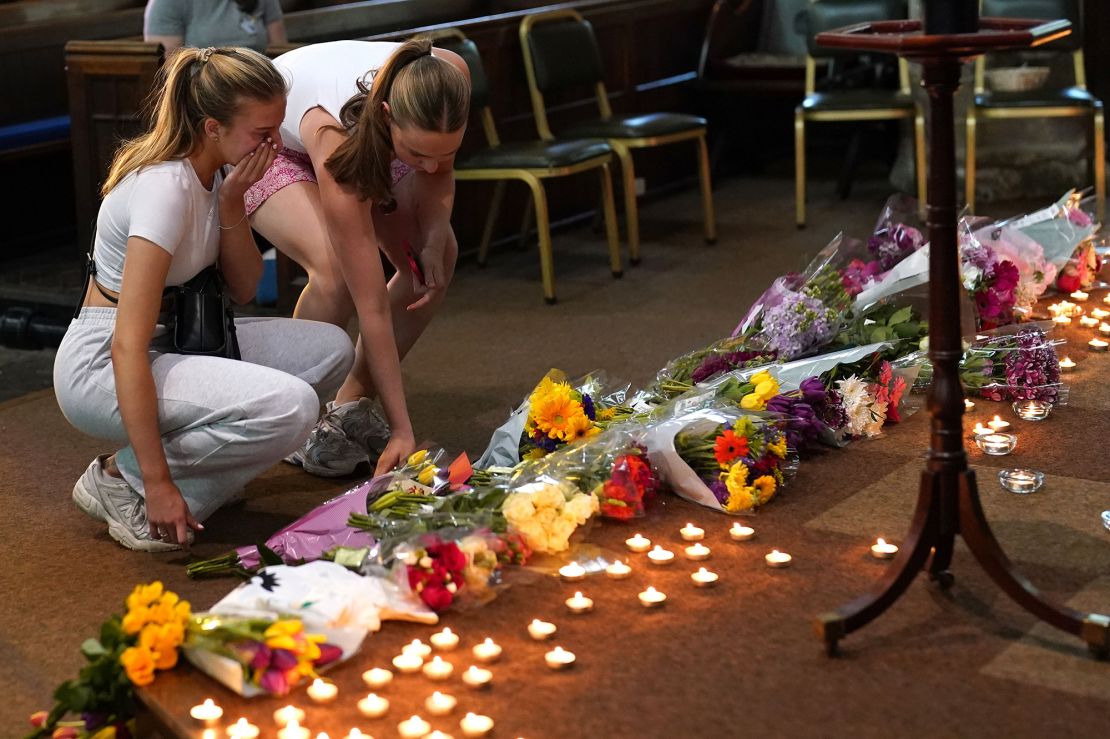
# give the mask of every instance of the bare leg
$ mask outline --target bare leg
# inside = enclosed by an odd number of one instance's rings
[[[299,298],[294,314],[296,318],[326,322],[345,328],[354,312],[354,306],[328,239],[317,185],[309,182],[297,182],[278,191],[263,203],[251,217],[252,226],[277,248],[298,263],[308,272],[309,282]]]

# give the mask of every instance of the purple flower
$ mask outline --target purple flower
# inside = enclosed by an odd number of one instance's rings
[[[329,643],[319,644],[320,656],[314,663],[314,667],[322,667],[331,663],[339,659],[342,655],[342,650],[337,646]]]
[[[596,418],[596,412],[595,405],[590,395],[583,393],[582,396],[582,403],[585,415],[589,420],[594,421]]]
[[[261,671],[268,669],[271,662],[271,650],[263,643],[255,641],[240,642],[237,650],[245,659],[249,659],[249,666],[252,670]]]
[[[729,498],[729,493],[726,485],[724,481],[718,478],[710,484],[710,490],[721,505],[726,505]]]
[[[105,725],[109,716],[103,712],[95,711],[85,711],[80,715],[84,724],[85,731],[92,732]]]
[[[277,648],[272,650],[271,668],[282,671],[287,671],[296,667],[298,663],[297,656],[289,650]]]
[[[888,222],[869,238],[868,245],[869,250],[876,256],[883,272],[890,270],[904,258],[918,249],[925,243],[925,239],[919,230],[901,223],[893,224]]]
[[[837,313],[827,308],[819,299],[795,292],[787,293],[779,304],[766,310],[763,318],[762,333],[769,348],[776,352],[779,358],[785,360],[793,359],[822,346],[832,339],[837,329]]]
[[[741,350],[724,354],[715,354],[705,358],[702,363],[692,374],[693,383],[699,383],[726,372],[743,367],[765,363],[774,359],[774,354],[756,351]]]
[[[279,670],[274,669],[270,669],[263,674],[259,682],[259,687],[268,694],[275,695],[285,695],[289,689],[289,684],[285,673]]]

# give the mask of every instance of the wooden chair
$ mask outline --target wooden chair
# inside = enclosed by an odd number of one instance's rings
[[[805,75],[805,98],[795,111],[796,224],[800,229],[806,225],[806,176],[805,129],[807,122],[828,122],[892,120],[913,119],[918,200],[923,206],[926,200],[925,131],[924,114],[911,96],[908,66],[904,60],[898,59],[899,83],[897,90],[872,87],[849,89],[816,89],[817,61],[844,58],[844,53],[817,46],[814,39],[818,33],[866,21],[905,18],[905,6],[901,0],[814,0],[806,10],[806,31],[808,52]]]
[[[536,124],[541,139],[549,141],[555,138],[549,125],[544,95],[587,85],[594,88],[601,117],[569,126],[561,134],[570,137],[605,138],[620,161],[630,260],[635,265],[639,260],[639,235],[634,166],[631,150],[689,141],[695,142],[703,203],[705,240],[713,244],[717,238],[706,137],[706,119],[696,116],[674,113],[656,113],[616,116],[612,112],[604,82],[600,52],[590,23],[572,8],[529,14],[522,20],[519,31],[525,66]]]
[[[550,305],[556,302],[551,234],[544,180],[596,170],[600,179],[611,269],[614,278],[622,275],[619,241],[609,164],[612,160],[612,148],[603,139],[547,139],[524,142],[501,143],[490,108],[488,82],[477,46],[457,29],[445,29],[432,34],[436,46],[458,53],[466,62],[470,71],[472,86],[472,108],[479,110],[488,147],[459,157],[455,163],[456,180],[496,181],[493,199],[486,221],[479,248],[479,264],[485,263],[507,180],[518,180],[527,184],[532,193],[539,245],[544,298]]]
[[[1098,219],[1104,222],[1106,214],[1104,102],[1087,91],[1082,42],[1082,11],[1078,0],[983,0],[981,7],[984,17],[1009,17],[1070,20],[1074,27],[1069,36],[1030,53],[1042,55],[1048,63],[1064,54],[1070,56],[1075,85],[1061,88],[1041,88],[1024,92],[1003,92],[990,90],[986,84],[986,57],[982,56],[975,61],[975,92],[966,117],[965,195],[968,208],[975,211],[976,154],[977,127],[980,119],[997,120],[1048,117],[1088,117],[1092,119],[1093,135],[1092,160]]]

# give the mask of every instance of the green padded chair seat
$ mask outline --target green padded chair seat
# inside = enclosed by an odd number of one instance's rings
[[[623,116],[615,116],[607,120],[598,119],[575,124],[560,132],[569,137],[579,137],[617,139],[650,138],[686,132],[706,127],[707,119],[697,116],[675,113],[654,113],[645,115]]]
[[[504,143],[498,147],[485,149],[456,160],[454,168],[458,170],[491,169],[552,169],[574,165],[610,153],[611,149],[607,142],[599,139],[569,139],[567,140],[516,142]]]
[[[800,107],[806,112],[892,108],[913,109],[913,97],[896,90],[859,89],[838,91],[834,93],[818,92],[807,95]]]
[[[1078,87],[1071,87],[1059,89],[1037,90],[1026,92],[987,92],[975,95],[976,106],[986,108],[999,107],[1014,108],[1075,107],[1102,108],[1102,101],[1086,90]]]

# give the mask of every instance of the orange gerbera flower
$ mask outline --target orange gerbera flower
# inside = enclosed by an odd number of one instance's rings
[[[722,469],[728,469],[734,460],[747,454],[749,450],[748,442],[746,437],[736,435],[732,429],[726,429],[715,441],[715,456]]]

